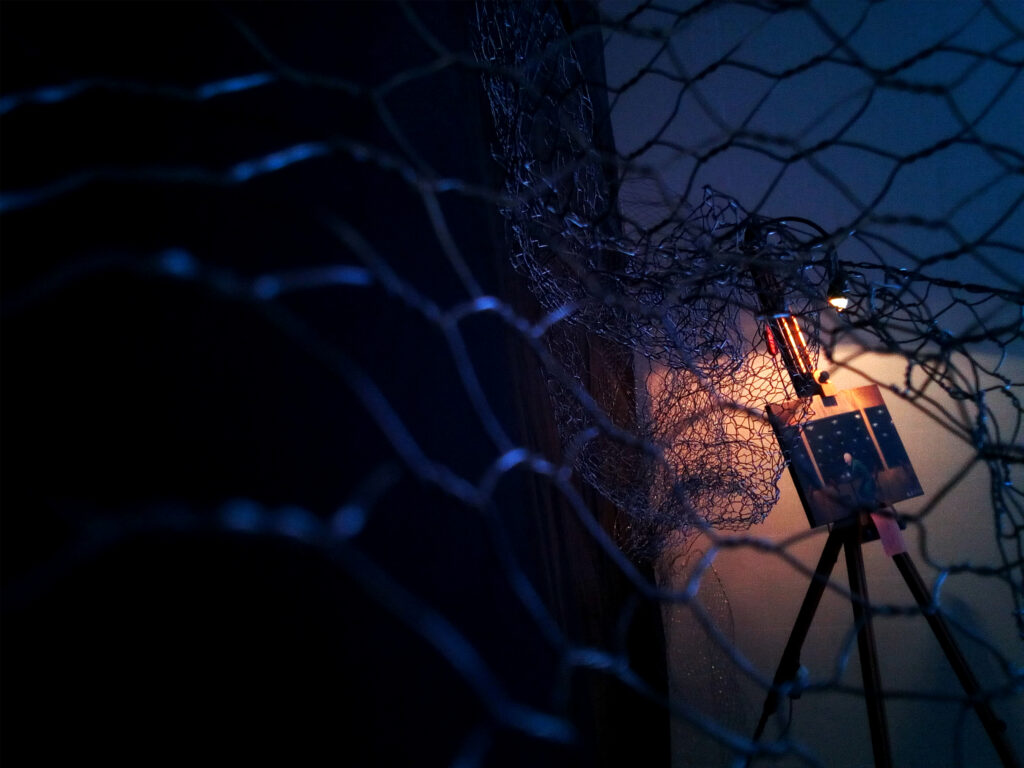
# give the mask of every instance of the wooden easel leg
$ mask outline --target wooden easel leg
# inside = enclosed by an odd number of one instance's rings
[[[844,543],[851,594],[851,603],[858,634],[858,647],[875,764],[876,768],[892,768],[892,757],[879,669],[877,648],[872,627],[872,620],[861,546],[859,526],[852,526],[844,531]]]
[[[797,677],[800,665],[800,653],[816,611],[838,557],[842,544],[842,537],[835,529],[829,535],[795,622],[774,678],[772,688],[767,695],[760,719],[752,740],[757,741],[762,735],[769,719],[778,709],[780,700],[785,693],[785,687]]]
[[[981,686],[969,666],[948,626],[933,604],[929,592],[908,553],[904,552],[893,556],[894,561],[925,617],[984,727],[1005,768],[1020,768],[1020,763],[1007,737],[1006,724],[998,718],[989,703],[983,699]]]

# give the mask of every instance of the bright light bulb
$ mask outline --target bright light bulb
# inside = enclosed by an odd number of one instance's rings
[[[849,299],[845,296],[837,295],[829,298],[829,303],[840,312],[846,309],[849,305]]]

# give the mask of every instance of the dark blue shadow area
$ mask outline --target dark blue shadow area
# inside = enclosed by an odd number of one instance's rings
[[[89,758],[112,764],[266,758],[359,765],[447,765],[478,743],[485,765],[620,765],[627,754],[667,760],[666,714],[602,672],[561,673],[567,642],[631,653],[656,687],[664,684],[658,606],[644,605],[619,646],[618,619],[631,590],[555,490],[522,471],[505,478],[493,507],[459,501],[450,485],[427,482],[427,464],[402,456],[400,433],[412,434],[425,457],[473,484],[500,454],[476,412],[443,333],[422,312],[380,282],[314,287],[264,302],[250,290],[259,276],[322,267],[366,267],[333,226],[340,221],[358,231],[377,257],[428,300],[445,309],[467,298],[420,196],[400,169],[495,185],[477,72],[457,66],[428,72],[384,96],[388,115],[359,89],[436,60],[427,37],[466,52],[472,6],[454,2],[413,7],[431,33],[417,31],[398,5],[370,3],[148,4],[5,4],[3,11],[3,195],[18,204],[3,213],[3,702],[4,760],[39,763]],[[526,403],[519,382],[533,375],[503,322],[481,314],[463,325],[468,352],[498,422],[516,444],[558,445],[549,417],[546,434],[527,434],[528,414],[549,408],[535,381]],[[495,201],[450,192],[438,196],[444,223],[484,292],[506,297],[511,276]],[[286,505],[307,511],[325,533],[336,513],[381,476],[387,478],[351,540],[225,525],[224,505],[244,498],[279,523]],[[504,698],[563,723],[575,736],[571,743],[509,726],[463,668],[470,658],[482,660]],[[511,562],[539,594],[561,635],[548,639],[513,590]],[[403,426],[389,428],[351,377],[365,374]],[[437,643],[423,615],[442,617],[474,653]],[[358,142],[395,158],[398,168],[351,150]],[[247,34],[285,63],[265,59]],[[412,612],[390,584],[428,613]]]

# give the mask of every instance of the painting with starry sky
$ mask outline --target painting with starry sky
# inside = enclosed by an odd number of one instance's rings
[[[802,500],[812,527],[843,520],[866,508],[876,508],[921,495],[923,491],[878,387],[872,385],[838,392],[834,397],[813,397],[808,415],[808,400],[797,400],[769,406],[769,413],[784,451],[790,463],[791,475]]]

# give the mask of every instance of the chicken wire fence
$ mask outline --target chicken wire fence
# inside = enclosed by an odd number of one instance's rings
[[[6,441],[6,475],[26,474],[5,502],[5,524],[34,504],[54,510],[61,529],[5,573],[5,610],[19,618],[71,572],[141,532],[199,530],[296,540],[341,568],[356,589],[446,662],[487,715],[457,728],[456,745],[428,761],[469,765],[501,762],[501,732],[516,732],[544,745],[581,738],[564,690],[566,670],[597,669],[719,744],[722,763],[751,755],[821,765],[822,756],[793,736],[751,742],[752,723],[693,692],[660,693],[621,650],[572,639],[515,543],[517,527],[497,512],[511,476],[532,475],[572,508],[601,553],[641,599],[690,607],[703,631],[690,657],[732,667],[766,693],[772,671],[755,669],[734,642],[729,603],[706,556],[683,586],[646,578],[643,567],[674,562],[697,538],[790,561],[786,543],[760,537],[757,527],[779,502],[785,464],[764,407],[797,396],[765,323],[764,273],[802,326],[816,367],[882,385],[888,398],[936,429],[958,462],[905,518],[922,543],[915,557],[937,571],[935,601],[945,581],[972,578],[1001,603],[1000,621],[1018,634],[1018,646],[1002,647],[968,624],[957,628],[990,653],[998,672],[985,692],[997,708],[1019,697],[1024,604],[1021,389],[1024,283],[1021,265],[1024,16],[1014,4],[983,1],[943,5],[883,3],[481,3],[342,5],[328,20],[351,31],[335,46],[330,23],[306,25],[309,42],[287,38],[285,6],[205,6],[227,44],[205,58],[146,50],[145,36],[105,55],[72,56],[70,39],[123,13],[75,16],[48,40],[49,22],[8,13],[3,98],[4,325],[15,352],[6,354],[4,409],[18,439],[43,430],[17,460],[18,442]],[[207,459],[233,482],[169,479],[75,474],[76,454],[53,443],[92,444],[43,412],[59,388],[17,370],[34,364],[72,390],[94,361],[88,350],[58,370],[45,342],[101,310],[89,296],[134,292],[138,283],[171,287],[172,297],[155,311],[163,340],[191,334],[172,352],[183,366],[204,342],[204,322],[231,322],[233,342],[260,356],[244,325],[257,324],[329,373],[320,401],[363,414],[344,434],[310,441],[304,457],[339,449],[308,470],[289,463],[287,441],[252,466],[284,467],[302,482],[249,488],[239,466],[257,453]],[[456,597],[419,588],[399,559],[420,546],[443,560],[458,542],[416,537],[396,524],[367,544],[387,494],[409,480],[490,530],[491,572],[554,660],[542,700],[521,701]],[[522,408],[549,414],[557,433],[553,451],[510,428],[491,388],[497,375],[475,356],[482,317],[496,347],[511,336],[545,383]],[[992,560],[944,559],[926,546],[942,507],[980,470],[987,480],[964,514],[994,542]],[[137,391],[112,395],[91,428],[167,408],[166,426],[185,411]],[[258,370],[239,411],[269,421],[286,372]],[[109,355],[122,372],[172,353],[135,340]],[[456,123],[483,147],[483,176],[453,161]],[[188,300],[239,308],[245,322],[178,318]],[[481,209],[494,219],[498,268],[465,223]],[[395,336],[441,339],[433,354],[393,362]],[[447,444],[446,425],[465,423],[482,435],[464,457]],[[453,75],[477,92],[459,112],[451,83],[431,92],[434,77]],[[173,29],[185,50],[211,35],[190,17]],[[161,395],[225,373],[215,367],[155,388]],[[598,526],[583,488],[618,511]],[[841,314],[828,307],[826,295],[840,282],[851,303]],[[359,202],[358,189],[396,202],[387,212]],[[129,487],[115,515],[105,506],[110,486]],[[433,396],[456,389],[458,400],[418,402],[417,384]],[[614,357],[612,380],[598,381],[595,359]],[[117,336],[131,317],[88,327]],[[130,432],[143,451],[162,436]],[[676,743],[675,764],[698,764]],[[935,693],[910,691],[895,698],[929,700]],[[843,691],[837,676],[819,688]],[[384,301],[389,320],[371,314]]]

